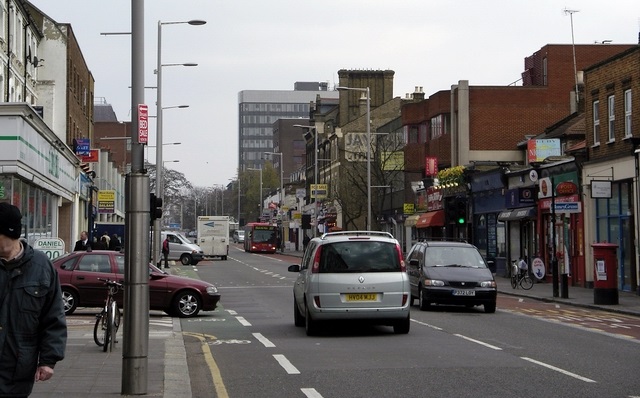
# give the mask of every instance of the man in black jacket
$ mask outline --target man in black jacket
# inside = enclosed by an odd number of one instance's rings
[[[88,235],[87,231],[82,231],[80,235],[80,240],[76,241],[74,248],[74,251],[86,251],[89,246],[90,248],[90,244],[88,239]]]
[[[64,358],[67,336],[67,330],[61,291],[57,272],[43,251],[35,250],[24,241],[20,240],[22,216],[18,208],[7,203],[0,203],[0,298],[2,302],[0,309],[0,384],[0,396],[27,397],[32,391],[34,382],[48,380],[53,376],[56,363]]]

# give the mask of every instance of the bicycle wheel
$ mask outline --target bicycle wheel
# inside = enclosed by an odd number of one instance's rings
[[[107,352],[110,346],[111,342],[112,335],[111,334],[113,322],[112,324],[112,316],[113,318],[112,311],[110,304],[107,309],[107,314],[106,312],[103,334],[104,332],[104,339],[103,352]]]
[[[106,313],[104,310],[99,314],[97,316],[93,334],[95,343],[100,347],[104,346],[104,330],[106,326]]]
[[[527,274],[525,275],[524,275],[520,281],[520,285],[523,289],[527,290],[531,289],[534,283],[532,278]]]
[[[112,301],[110,308],[110,315],[109,320],[110,318],[109,327],[110,331],[109,332],[110,337],[109,342],[109,351],[112,351],[115,344],[116,343],[117,327],[119,320],[119,313],[116,302]]]
[[[517,274],[515,274],[511,276],[511,280],[510,280],[512,288],[515,289],[517,286]]]

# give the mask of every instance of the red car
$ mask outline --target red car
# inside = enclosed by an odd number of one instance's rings
[[[66,254],[52,261],[58,271],[63,295],[65,312],[68,316],[73,313],[77,307],[102,307],[107,293],[105,283],[97,278],[115,280],[124,283],[124,254],[112,251],[97,250],[84,252],[79,251]],[[207,282],[191,278],[175,276],[164,272],[149,263],[149,279],[150,309],[164,311],[169,315],[181,317],[194,317],[201,311],[214,311],[220,299],[220,294],[215,286]],[[116,299],[119,304],[123,303],[123,293],[119,292]]]

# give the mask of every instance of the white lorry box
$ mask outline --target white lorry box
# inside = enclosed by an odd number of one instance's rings
[[[223,260],[227,259],[229,248],[229,225],[230,221],[229,216],[199,216],[197,220],[197,243],[203,251],[205,257],[219,257]]]

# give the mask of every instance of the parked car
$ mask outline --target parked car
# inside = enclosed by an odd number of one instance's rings
[[[414,244],[407,256],[407,268],[411,289],[411,302],[418,299],[420,310],[426,310],[433,304],[464,305],[468,307],[483,305],[486,313],[494,313],[496,309],[497,288],[495,280],[489,267],[476,247],[467,243],[451,241],[427,241]]]
[[[116,280],[123,283],[124,277],[124,254],[111,251],[95,250],[97,251],[79,251],[66,254],[52,261],[58,272],[63,295],[65,312],[68,316],[73,313],[77,307],[103,307],[106,294],[105,283],[97,278]],[[196,279],[176,276],[164,272],[149,263],[149,294],[150,310],[161,310],[172,316],[185,317],[194,317],[201,311],[214,311],[220,299],[220,294],[215,286],[207,282]],[[120,304],[124,303],[122,290],[115,299]]]
[[[245,233],[245,231],[243,230],[235,230],[232,237],[234,243],[244,243]]]
[[[319,323],[331,320],[353,320],[393,326],[395,334],[407,334],[410,328],[409,299],[410,295],[408,279],[400,245],[390,233],[367,231],[342,231],[325,234],[310,241],[302,259],[301,265],[292,265],[287,268],[291,272],[297,272],[298,276],[293,289],[294,300],[293,304],[294,322],[295,326],[305,326],[307,335],[317,334]]]

